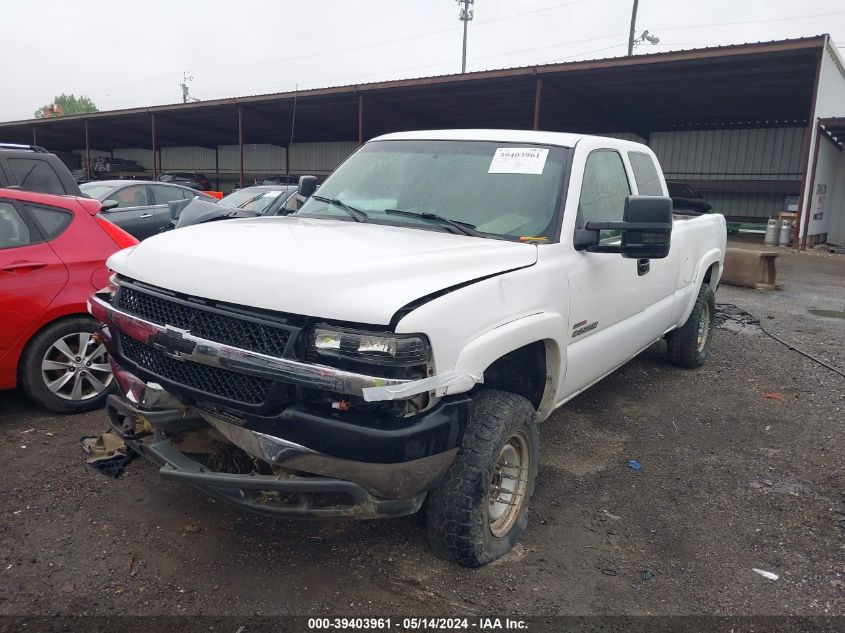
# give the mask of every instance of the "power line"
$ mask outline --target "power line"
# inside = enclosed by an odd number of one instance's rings
[[[453,34],[461,29],[449,28],[414,35],[368,43],[356,46],[269,60],[227,66],[203,68],[196,72],[211,72],[259,66],[284,62],[295,61],[328,55],[335,55],[370,48],[449,33]],[[823,13],[755,20],[674,26],[656,27],[655,30],[664,31],[776,22],[832,16],[845,14],[845,10]],[[542,8],[476,22],[477,27],[557,9],[582,3],[587,0],[573,0]],[[88,91],[92,94],[100,94],[119,88],[135,86],[173,77],[176,73],[169,73],[161,76],[135,82],[113,86],[100,91]],[[549,46],[485,56],[470,59],[475,60],[551,48],[558,45]],[[424,68],[446,66],[445,62],[383,72],[399,72]],[[614,34],[572,42],[563,42],[560,46],[618,36]],[[608,50],[616,46],[613,46],[573,55],[575,56]],[[344,79],[323,79],[316,83],[323,83],[331,81],[340,81]],[[272,91],[278,88],[270,87],[262,90]],[[378,74],[374,72],[362,76]],[[836,48],[845,48],[838,44]]]
[[[765,23],[803,19],[807,19],[819,17],[824,17],[845,14],[845,11],[837,11],[824,13],[805,15],[776,18],[729,22],[705,24],[696,24],[680,26],[656,27],[653,30],[658,31],[679,30],[693,28],[703,28],[721,26],[727,26]]]
[[[460,30],[453,27],[418,34],[363,44],[356,46],[317,52],[299,55],[234,65],[200,68],[194,72],[209,72],[231,70],[308,59],[316,57],[352,52],[385,45],[404,42],[447,33],[454,33]],[[573,0],[544,8],[522,12],[482,21],[476,22],[476,26],[482,26],[490,24],[582,3],[588,0]],[[101,93],[119,88],[135,86],[173,77],[176,73],[168,73],[168,74],[125,84],[114,85],[99,92]]]

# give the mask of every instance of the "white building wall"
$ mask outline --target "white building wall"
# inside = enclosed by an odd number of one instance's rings
[[[807,175],[812,174],[816,143],[821,141],[816,123],[820,118],[845,117],[845,64],[828,37],[822,58],[815,107],[812,118],[813,123],[809,159],[807,167]],[[821,218],[814,218],[812,207],[814,201],[816,186],[808,177],[804,194],[804,211],[801,218],[800,229],[800,236],[804,236],[804,225],[806,214],[810,214],[806,233],[808,237],[820,234],[825,232],[825,224],[830,220],[829,213],[825,212]],[[819,162],[824,148],[819,146]],[[817,182],[819,182],[817,169]],[[828,214],[828,218],[823,217]],[[839,213],[843,212],[840,208]]]
[[[290,171],[297,174],[310,173],[321,175],[329,174],[352,153],[358,148],[357,142],[346,142],[293,143],[290,147]]]
[[[146,170],[153,170],[153,155],[152,150],[141,148],[114,148],[113,153],[114,157],[134,161]]]
[[[160,168],[161,171],[176,171],[180,170],[191,171],[214,172],[215,168],[215,150],[202,147],[167,147],[160,150],[161,163]]]
[[[756,128],[752,129],[740,129],[658,132],[651,135],[649,145],[657,155],[667,179],[764,180],[800,180],[801,170],[801,151],[804,128]]]
[[[284,174],[286,170],[286,163],[285,148],[281,146],[262,144],[245,144],[243,148],[244,156],[244,171],[251,174],[272,175]],[[239,172],[240,168],[239,145],[223,145],[218,147],[219,155],[219,169],[221,173],[232,173]]]
[[[826,230],[828,243],[845,246],[845,152],[837,152],[837,165],[832,180],[827,189],[827,198],[825,202],[826,207],[825,212],[827,223]]]

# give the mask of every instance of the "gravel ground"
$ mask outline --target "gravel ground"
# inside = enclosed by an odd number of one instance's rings
[[[845,380],[747,326],[728,320],[716,333],[708,364],[699,370],[681,370],[668,365],[661,342],[555,413],[542,427],[542,461],[526,539],[513,552],[485,568],[469,571],[432,557],[427,548],[423,525],[418,517],[371,522],[291,522],[243,514],[191,489],[161,480],[152,465],[136,459],[119,479],[111,479],[85,464],[78,437],[101,432],[106,425],[102,411],[70,417],[45,414],[11,391],[0,396],[0,615],[91,614],[321,615],[326,614],[482,615],[492,613],[522,615],[592,614],[845,615]],[[842,368],[845,320],[809,314],[808,307],[845,310],[845,257],[783,254],[781,265],[783,290],[769,293],[723,287],[716,300],[741,305],[765,321],[764,325]],[[754,567],[779,575],[775,582],[760,576]],[[639,474],[625,465],[630,458],[643,464]]]

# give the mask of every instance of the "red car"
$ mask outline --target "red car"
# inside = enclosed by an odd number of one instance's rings
[[[101,203],[93,199],[53,195],[0,188],[0,389],[20,387],[38,404],[57,412],[78,412],[101,406],[112,388],[113,377],[105,349],[94,334],[99,324],[87,314],[86,301],[93,292],[108,284],[107,258],[118,250],[139,243],[136,239],[98,215]]]

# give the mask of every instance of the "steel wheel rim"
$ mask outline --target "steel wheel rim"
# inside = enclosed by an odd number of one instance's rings
[[[703,352],[709,336],[710,314],[710,308],[708,303],[703,303],[702,310],[698,326],[697,345],[697,349],[699,352]]]
[[[507,440],[498,455],[493,471],[488,492],[487,505],[488,526],[494,537],[501,537],[507,534],[517,522],[524,506],[530,466],[530,457],[528,439],[522,431],[514,432]]]
[[[76,402],[83,402],[97,397],[109,388],[113,378],[105,347],[89,332],[76,332],[61,337],[48,348],[41,361],[41,376],[46,387],[54,395],[64,400]]]

